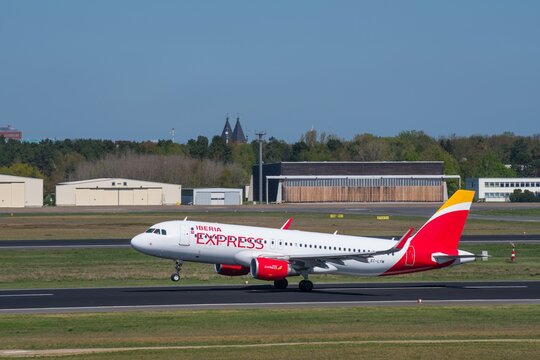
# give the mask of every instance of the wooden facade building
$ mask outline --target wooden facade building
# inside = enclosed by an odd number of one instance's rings
[[[440,161],[419,161],[417,162],[286,162],[263,165],[263,200],[267,202],[414,202],[440,202],[447,198],[446,179],[459,179],[458,175],[444,175],[444,163]],[[258,164],[253,169],[254,199],[258,199]]]

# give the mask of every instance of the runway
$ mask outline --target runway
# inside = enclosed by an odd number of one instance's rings
[[[503,282],[447,282],[417,283],[360,283],[338,284],[317,284],[311,293],[300,292],[292,281],[288,290],[275,290],[271,285],[237,286],[184,286],[152,287],[96,288],[1,290],[0,295],[0,313],[40,313],[95,312],[141,310],[204,309],[291,307],[419,305],[418,299],[422,299],[422,305],[461,304],[540,304],[540,281],[507,281]]]
[[[63,248],[123,248],[130,247],[130,239],[65,239],[61,240],[57,239],[51,239],[49,240],[0,240],[0,249],[10,249]],[[463,235],[461,238],[461,243],[479,244],[500,243],[540,243],[540,235]],[[402,235],[397,235],[393,237],[399,239]],[[384,238],[393,238],[391,237],[381,237]]]

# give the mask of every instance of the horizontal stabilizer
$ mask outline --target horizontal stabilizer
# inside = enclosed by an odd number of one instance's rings
[[[474,261],[477,259],[481,259],[481,260],[485,261],[491,256],[489,255],[466,254],[454,255],[449,255],[441,253],[434,253],[432,256],[434,261],[440,264],[448,262],[453,260],[457,260],[461,263],[469,262]]]

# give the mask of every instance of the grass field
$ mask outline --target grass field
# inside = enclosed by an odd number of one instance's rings
[[[147,229],[150,225],[160,222],[169,220],[182,219],[186,216],[195,220],[279,228],[289,217],[294,217],[293,229],[330,233],[336,230],[342,234],[370,236],[400,236],[410,227],[417,229],[428,220],[424,217],[393,217],[389,220],[378,220],[372,215],[347,215],[342,219],[331,219],[328,214],[297,213],[292,214],[264,212],[240,213],[231,212],[227,213],[177,213],[162,213],[100,214],[13,214],[4,214],[0,216],[0,240],[35,239],[85,239],[130,238]],[[472,235],[481,234],[493,234],[519,235],[524,233],[533,234],[540,234],[540,222],[521,222],[469,219],[463,233]]]
[[[199,348],[170,350],[147,350],[87,355],[83,358],[96,359],[180,358],[185,359],[199,358],[272,359],[291,358],[300,359],[308,357],[314,359],[339,358],[400,358],[431,359],[476,358],[480,359],[533,358],[540,356],[540,307],[525,305],[513,306],[435,307],[420,305],[412,307],[351,308],[240,310],[230,310],[47,315],[0,315],[0,329],[1,349],[52,349],[181,346],[195,346]],[[517,343],[504,343],[511,340]]]
[[[172,285],[169,277],[173,270],[173,261],[155,258],[141,254],[129,248],[104,249],[10,250],[0,251],[0,288],[89,287],[110,286]],[[488,260],[440,270],[398,276],[369,278],[332,275],[319,275],[310,277],[315,282],[415,281],[503,280],[513,279],[528,280],[540,280],[540,244],[517,244],[517,261],[513,263],[509,262],[511,248],[509,244],[483,244],[481,245],[462,245],[461,248],[477,254],[486,249],[492,257]],[[212,265],[189,263],[185,263],[183,270],[183,279],[181,284],[243,284],[247,280],[252,284],[265,282],[255,280],[248,275],[239,277],[226,277],[215,274]],[[300,279],[291,278],[291,283]]]

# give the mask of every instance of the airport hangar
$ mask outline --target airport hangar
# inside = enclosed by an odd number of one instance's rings
[[[461,189],[461,179],[459,175],[444,175],[444,161],[383,161],[381,162],[284,162],[268,164],[263,164],[262,176],[263,202],[273,202],[277,203],[286,202],[302,203],[309,202],[442,202],[448,198],[446,180],[456,181]],[[259,197],[259,165],[254,165],[253,169],[252,182],[250,187],[253,191],[253,200],[257,201]]]
[[[56,187],[56,206],[115,206],[138,205],[179,205],[181,202],[181,185],[154,182],[120,178],[103,178],[99,179],[94,179],[70,182],[59,183]]]
[[[43,207],[43,181],[42,179],[5,175],[0,174],[0,208],[11,208],[34,207]]]

